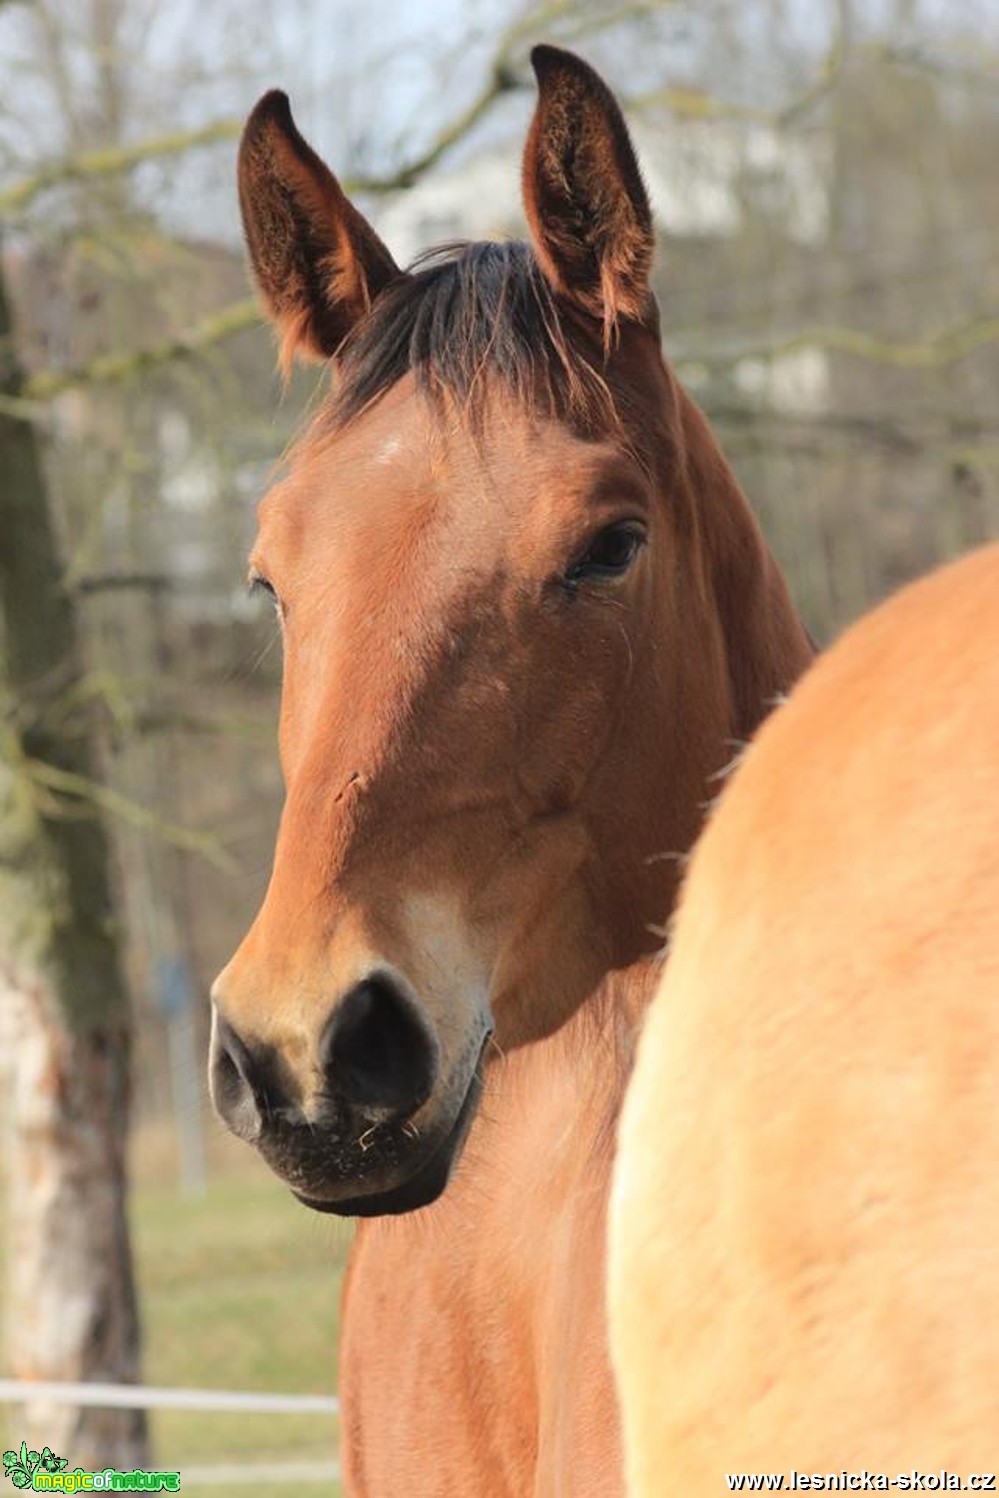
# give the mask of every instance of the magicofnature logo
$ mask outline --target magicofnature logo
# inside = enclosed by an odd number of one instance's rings
[[[19,1451],[8,1450],[2,1454],[4,1471],[16,1488],[69,1493],[99,1491],[177,1492],[180,1488],[180,1474],[176,1471],[149,1471],[138,1469],[128,1472],[110,1468],[97,1472],[82,1469],[68,1470],[67,1458],[56,1456],[47,1445],[42,1452],[29,1450],[23,1440]]]

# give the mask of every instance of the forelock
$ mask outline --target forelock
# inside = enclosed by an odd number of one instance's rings
[[[583,328],[557,302],[529,246],[518,242],[452,244],[429,252],[380,294],[369,314],[355,328],[337,354],[335,388],[323,422],[340,429],[411,372],[419,388],[436,406],[451,405],[473,426],[479,418],[490,380],[498,378],[529,410],[570,418],[588,427],[613,416],[613,401],[601,370],[600,331]]]

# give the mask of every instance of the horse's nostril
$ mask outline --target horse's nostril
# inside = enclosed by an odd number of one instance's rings
[[[392,975],[380,972],[360,982],[344,997],[329,1021],[321,1045],[321,1061],[333,1094],[371,1123],[400,1120],[412,1114],[431,1094],[438,1070],[438,1046],[433,1032],[412,998]]]
[[[217,1107],[236,1102],[246,1085],[243,1075],[227,1049],[223,1045],[218,1052],[213,1069],[213,1093]]]
[[[214,1106],[222,1119],[236,1135],[251,1142],[259,1136],[263,1121],[259,1100],[262,1091],[255,1064],[249,1050],[229,1024],[216,1012],[212,1035],[209,1066],[209,1085]]]

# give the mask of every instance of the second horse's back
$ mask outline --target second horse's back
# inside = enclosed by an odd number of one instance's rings
[[[989,1473],[999,1460],[999,546],[991,546],[909,587],[851,628],[765,725],[726,790],[695,853],[661,990],[651,1012],[624,1113],[612,1216],[611,1317],[632,1495],[716,1493],[739,1473],[904,1474]]]

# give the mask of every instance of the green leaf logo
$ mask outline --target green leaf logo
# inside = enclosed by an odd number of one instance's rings
[[[56,1456],[47,1444],[41,1453],[35,1450],[28,1450],[26,1442],[22,1441],[19,1451],[9,1450],[5,1451],[2,1457],[4,1470],[14,1486],[22,1490],[32,1486],[34,1474],[40,1469],[48,1473],[53,1473],[66,1469],[67,1459]]]

